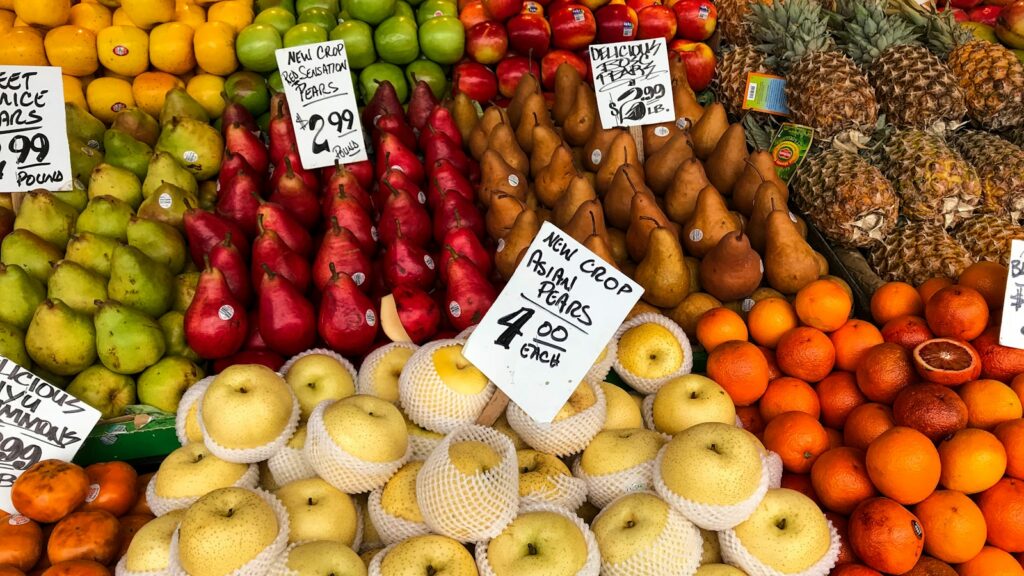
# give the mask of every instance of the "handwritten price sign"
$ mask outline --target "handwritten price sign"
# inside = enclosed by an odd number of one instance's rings
[[[1024,240],[1011,240],[1010,253],[1009,272],[1007,278],[1000,327],[999,341],[1001,345],[1020,349],[1024,349]]]
[[[72,175],[69,146],[66,134],[63,89],[60,67],[0,66],[0,192],[27,191],[41,188],[53,191],[72,190]]]
[[[643,292],[640,286],[552,224],[545,223],[510,280],[465,346],[464,355],[472,362],[529,415],[539,422],[550,422],[578,385]]]
[[[675,117],[666,41],[662,38],[594,45],[590,46],[591,67],[602,123],[604,127],[645,125],[675,121]]]
[[[276,50],[276,57],[290,107],[302,162],[305,168],[317,168],[366,160],[367,156],[347,55],[343,40]]]

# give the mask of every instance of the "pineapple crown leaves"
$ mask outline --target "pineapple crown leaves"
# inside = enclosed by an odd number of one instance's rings
[[[952,50],[974,39],[973,35],[970,30],[959,25],[952,10],[938,11],[933,0],[928,0],[921,5],[915,0],[890,0],[890,11],[901,14],[903,18],[913,26],[919,33],[925,37],[931,50],[945,59]]]
[[[779,122],[770,116],[753,113],[746,113],[741,120],[743,125],[747,142],[754,150],[769,150],[779,127]]]
[[[835,37],[841,48],[856,62],[862,66],[870,65],[889,47],[917,44],[918,32],[909,22],[895,15],[887,14],[882,0],[850,0],[839,5],[837,12],[829,12],[828,16]]]
[[[785,3],[777,2],[766,4],[755,2],[750,4],[751,12],[745,16],[752,25],[756,49],[766,55],[766,66],[786,73],[791,65],[807,54],[832,48],[833,41],[828,28],[828,18],[816,0],[789,0]]]

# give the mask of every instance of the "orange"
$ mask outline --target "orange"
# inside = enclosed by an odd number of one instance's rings
[[[1005,287],[1008,271],[1006,267],[999,263],[987,261],[981,261],[968,266],[960,275],[957,281],[959,285],[975,289],[982,295],[991,310],[1001,309],[1005,293]]]
[[[973,428],[968,428],[959,431],[939,445],[938,449],[942,466],[940,481],[944,487],[970,494],[981,492],[993,486],[1004,474],[1007,463],[1007,456],[1005,448],[996,436],[989,432]]]
[[[982,363],[978,352],[968,343],[961,340],[946,338],[934,338],[921,343],[912,352],[916,371],[924,379],[935,383],[950,386],[956,386],[978,378],[982,370]]]
[[[925,317],[929,326],[936,336],[971,340],[982,334],[987,326],[989,317],[989,308],[983,296],[972,288],[961,286],[949,286],[938,291],[928,301],[925,307]]]
[[[1007,455],[1006,475],[1020,479],[1024,479],[1024,419],[1018,419],[1000,423],[993,432],[1003,445]]]
[[[835,362],[835,350],[831,341],[822,331],[809,327],[799,327],[791,330],[782,336],[776,348],[776,359],[780,368],[784,374],[810,382],[818,382],[827,376],[833,369]]]
[[[764,433],[765,423],[757,406],[742,406],[736,408],[736,413],[741,423],[742,428],[759,437]]]
[[[1000,326],[991,326],[982,335],[970,342],[980,355],[983,367],[981,377],[994,379],[1004,382],[1009,382],[1018,376],[1024,373],[1024,350],[999,345]]]
[[[237,69],[238,65],[235,49],[235,39],[236,31],[229,24],[218,21],[210,21],[200,25],[195,31],[193,39],[193,49],[195,57],[200,68],[207,73],[222,76],[228,76]]]
[[[921,343],[934,337],[924,318],[919,316],[900,316],[885,323],[881,330],[884,341],[898,344],[905,348],[911,350]]]
[[[898,503],[888,498],[876,497],[861,502],[850,516],[848,528],[851,548],[865,565],[888,574],[902,574],[913,568],[922,554],[926,534],[917,517]]]
[[[789,330],[798,326],[798,318],[792,305],[785,298],[771,297],[756,302],[748,313],[747,318],[751,339],[760,345],[772,348],[776,346],[779,339]]]
[[[204,8],[193,3],[189,2],[176,2],[175,13],[175,21],[185,24],[195,29],[206,22],[206,12]]]
[[[96,48],[96,36],[94,32],[83,27],[72,25],[65,25],[49,30],[46,35],[44,41],[47,58],[52,66],[61,66],[63,74],[79,77],[95,73],[99,66]]]
[[[841,432],[835,428],[825,427],[825,430],[828,436],[829,440],[829,449],[832,449],[844,446],[843,440],[843,436]]]
[[[798,474],[790,472],[784,472],[780,481],[780,487],[800,492],[812,500],[818,503],[818,497],[811,482],[809,474]]]
[[[876,403],[867,403],[854,408],[847,417],[844,428],[844,443],[849,446],[865,449],[881,434],[895,426],[892,411],[888,406]]]
[[[241,0],[223,0],[213,4],[208,9],[206,18],[210,21],[220,21],[230,25],[234,28],[236,32],[240,31],[248,25],[252,23],[254,16],[252,6],[252,2],[245,2]]]
[[[748,337],[747,327],[740,315],[724,307],[710,309],[702,315],[698,321],[696,330],[698,342],[710,353],[719,344],[732,340],[746,341]]]
[[[953,281],[946,277],[933,277],[918,286],[918,292],[921,297],[923,304],[925,305],[935,293],[944,288],[953,285]]]
[[[758,346],[765,358],[768,364],[769,373],[769,381],[782,377],[783,375],[778,366],[776,356],[774,350],[761,346]]]
[[[795,298],[794,305],[798,317],[802,323],[825,332],[832,332],[843,326],[849,318],[852,308],[852,297],[836,282],[825,279],[819,279],[805,286],[798,291]]]
[[[768,385],[768,366],[764,356],[754,344],[744,341],[733,340],[723,343],[715,347],[708,355],[706,372],[709,377],[725,389],[737,406],[746,406],[754,403],[763,395]]]
[[[977,502],[985,518],[988,528],[988,542],[992,545],[1011,553],[1024,552],[1024,481],[1011,478],[1003,478],[993,486],[984,492],[978,497]]]
[[[817,419],[803,412],[794,412],[783,413],[767,423],[764,433],[764,444],[767,449],[777,453],[781,457],[785,471],[802,474],[809,472],[819,456],[830,448],[828,435]]]
[[[938,490],[914,507],[914,513],[922,524],[927,535],[924,544],[925,552],[939,560],[949,563],[960,563],[965,562],[976,556],[985,545],[987,531],[985,519],[981,511],[973,501],[961,492],[949,490]]]
[[[62,75],[62,81],[64,92],[64,99],[65,103],[69,103],[76,104],[88,112],[88,107],[82,83],[80,79],[72,76]]]
[[[959,576],[1024,576],[1024,570],[1014,557],[1008,553],[995,547],[986,546],[978,555],[966,562],[957,566],[957,572]]]
[[[941,470],[941,462],[939,454],[932,442],[921,433],[911,428],[896,426],[883,433],[868,446],[865,459],[867,470],[872,482],[882,494],[902,504],[915,504],[925,499],[938,486]]]
[[[845,514],[851,513],[860,502],[878,494],[867,473],[864,452],[860,449],[849,447],[840,447],[828,450],[817,459],[811,469],[810,479],[820,502],[826,509]]]
[[[817,419],[820,414],[820,402],[814,389],[804,381],[790,377],[782,377],[770,382],[765,392],[758,403],[762,417],[767,423],[780,414],[791,411],[798,411],[807,413]]]
[[[816,389],[819,399],[821,420],[827,426],[838,428],[843,427],[850,412],[858,406],[864,404],[867,400],[858,387],[854,375],[848,372],[837,371],[830,374],[818,383]]]
[[[873,295],[870,302],[871,314],[876,324],[882,325],[897,317],[907,315],[921,315],[925,307],[920,293],[909,284],[902,282],[888,282],[877,289]]]
[[[852,371],[856,370],[868,349],[885,341],[880,331],[874,325],[864,320],[850,319],[837,330],[831,333],[830,337],[836,352],[836,367],[841,370]]]
[[[1020,397],[1007,385],[995,380],[982,379],[970,382],[958,389],[959,394],[967,405],[969,413],[968,426],[990,430],[1000,423],[1022,417],[1022,406]]]
[[[1023,373],[1016,376],[1010,383],[1011,388],[1017,395],[1021,400],[1024,404],[1024,373]]]
[[[862,392],[869,400],[891,404],[901,389],[915,382],[917,378],[909,351],[896,344],[884,343],[875,346],[867,351],[856,371],[856,378],[858,386]]]
[[[928,556],[922,556],[912,570],[900,576],[958,576],[953,567],[946,563]]]

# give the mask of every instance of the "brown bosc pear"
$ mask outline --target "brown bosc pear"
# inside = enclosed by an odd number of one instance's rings
[[[694,153],[702,160],[706,160],[710,156],[718,142],[729,127],[728,117],[722,103],[715,102],[707,107],[701,117],[691,129]]]
[[[682,225],[691,217],[696,207],[697,198],[701,190],[710,185],[701,162],[696,158],[691,158],[682,162],[676,170],[672,183],[664,196],[665,212],[672,221]]]
[[[516,131],[516,138],[521,148],[527,154],[531,154],[533,147],[533,128],[538,124],[552,125],[544,96],[538,92],[528,95],[524,101],[519,121]]]
[[[583,146],[591,139],[596,131],[601,130],[600,119],[597,106],[596,96],[592,88],[585,82],[580,82],[576,89],[576,94],[571,108],[562,123],[563,135],[572,146]]]
[[[542,222],[538,215],[535,211],[526,209],[521,212],[504,238],[498,241],[498,245],[495,254],[495,265],[501,276],[505,279],[509,279],[514,272],[521,252],[531,244],[541,227]]]
[[[492,150],[486,150],[480,162],[481,180],[478,186],[478,200],[485,206],[490,206],[494,196],[501,193],[510,194],[523,201],[528,197],[529,187],[526,173],[517,170],[506,162],[499,152]]]
[[[519,214],[528,208],[524,201],[510,194],[500,193],[492,197],[492,202],[485,215],[485,225],[490,237],[496,240],[503,238],[508,234]]]
[[[507,114],[503,108],[496,106],[490,106],[483,114],[470,136],[468,142],[471,153],[475,159],[479,160],[488,146],[490,133],[497,126],[501,124],[509,125],[509,120]]]
[[[633,279],[644,288],[643,301],[661,308],[672,308],[680,304],[687,296],[690,288],[689,269],[685,263],[683,250],[675,233],[670,229],[659,225],[650,231],[647,250],[639,261],[633,274]]]
[[[539,173],[549,164],[555,151],[564,144],[563,140],[550,124],[543,124],[538,121],[533,130],[533,149],[530,155],[530,172],[532,177],[536,178]],[[571,149],[570,152],[570,161],[571,159]]]
[[[675,113],[677,119],[686,118],[691,126],[701,118],[704,110],[697,100],[694,92],[690,86],[687,79],[685,63],[678,51],[669,50],[669,66],[672,88]]]
[[[644,176],[637,166],[632,164],[623,164],[617,170],[607,192],[603,195],[602,200],[606,218],[609,224],[621,230],[627,230],[630,223],[630,216],[633,196],[640,193],[644,193],[653,196],[653,194],[644,182]]]
[[[619,268],[622,269],[624,265],[630,263],[628,252],[626,246],[626,236],[625,231],[615,228],[608,228],[608,244],[612,255]]]
[[[769,286],[787,295],[794,294],[802,288],[819,277],[820,273],[819,264],[814,251],[802,236],[791,218],[788,210],[776,207],[766,218],[764,261],[765,275]]]
[[[678,132],[682,131],[679,127],[676,121],[672,121],[658,124],[646,125],[642,127],[642,136],[645,155],[649,157],[657,152],[663,146]]]
[[[656,195],[663,195],[670,187],[681,162],[688,160],[694,156],[689,133],[680,130],[675,133],[670,140],[657,151],[647,156],[644,165],[644,172],[647,184]]]
[[[814,251],[814,255],[818,265],[819,272],[819,276],[827,276],[829,273],[829,266],[827,258],[822,254],[820,252]]]
[[[741,230],[741,224],[729,210],[723,197],[713,186],[706,186],[698,195],[694,212],[683,227],[683,242],[687,253],[701,259],[728,233]]]
[[[450,105],[450,110],[460,134],[464,141],[468,142],[473,131],[479,122],[480,118],[475,107],[472,102],[465,93],[459,92],[455,96]]]
[[[601,164],[597,171],[595,179],[595,188],[601,196],[608,190],[616,172],[622,164],[634,164],[642,174],[643,168],[639,160],[636,142],[628,132],[622,130],[611,143]]]
[[[741,230],[727,233],[702,259],[699,266],[699,275],[704,291],[724,302],[742,299],[752,294],[762,282],[763,266],[760,256],[752,248],[748,238]]]
[[[628,254],[633,261],[639,262],[647,252],[650,232],[657,227],[667,228],[678,235],[678,227],[669,221],[667,217],[658,205],[653,195],[638,193],[632,199],[629,225],[626,234],[626,245]]]
[[[746,159],[744,168],[732,189],[731,204],[733,208],[745,216],[749,217],[753,210],[756,193],[761,184],[767,181],[771,181],[778,185],[784,196],[788,201],[788,188],[786,184],[778,175],[770,151],[758,150],[753,153]]]
[[[560,126],[564,124],[574,106],[578,93],[578,88],[582,82],[582,78],[577,69],[568,63],[563,63],[556,68],[554,87],[554,102],[552,108],[552,116],[555,123]]]
[[[748,237],[751,245],[757,252],[764,254],[766,232],[766,222],[769,214],[774,210],[787,207],[785,194],[774,181],[765,181],[757,188],[753,207],[745,228]]]
[[[618,268],[607,237],[600,234],[597,225],[596,218],[591,212],[592,220],[592,229],[591,234],[581,243],[587,248],[593,252],[607,263],[613,267]]]
[[[705,171],[710,181],[720,193],[726,196],[731,194],[734,186],[745,166],[748,155],[745,132],[742,124],[738,122],[729,126],[718,142],[705,164]]]
[[[589,180],[578,173],[575,173],[569,183],[565,191],[553,205],[551,220],[556,226],[563,228],[571,219],[581,204],[591,200],[597,200],[596,192]]]
[[[621,128],[615,128],[607,129],[599,128],[594,131],[592,135],[582,147],[583,166],[586,170],[595,173],[599,170],[612,142],[618,135],[627,131]]]
[[[554,207],[562,196],[566,193],[571,182],[579,173],[574,163],[571,149],[564,144],[555,148],[547,165],[536,174],[533,188],[541,204],[550,208]]]
[[[541,88],[536,76],[528,72],[520,77],[515,89],[513,96],[510,100],[507,107],[507,113],[510,121],[513,126],[518,126],[523,118],[523,112],[526,101],[531,95],[540,94]]]
[[[597,200],[591,200],[580,205],[576,212],[562,230],[581,243],[594,232],[606,239],[608,235],[601,205]]]
[[[528,175],[529,171],[529,158],[516,141],[514,132],[509,124],[499,124],[492,129],[488,138],[487,149],[497,152],[507,163],[518,171]]]

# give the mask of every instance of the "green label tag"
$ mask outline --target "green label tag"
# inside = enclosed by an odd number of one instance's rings
[[[752,72],[748,74],[743,109],[757,111],[775,115],[788,116],[789,112],[784,91],[785,87],[785,79],[777,76]]]
[[[783,181],[788,183],[798,167],[805,157],[813,142],[814,130],[809,127],[792,123],[783,123],[773,141],[770,149],[777,173]]]

